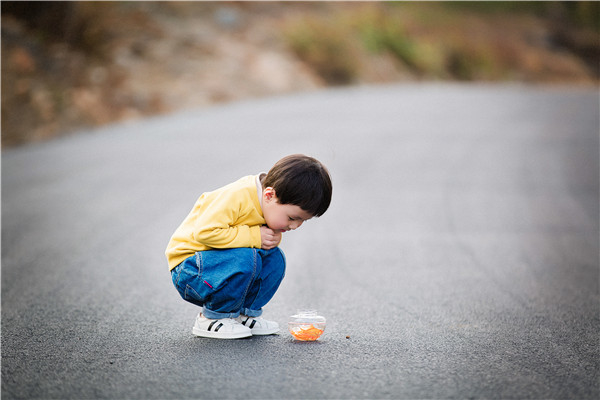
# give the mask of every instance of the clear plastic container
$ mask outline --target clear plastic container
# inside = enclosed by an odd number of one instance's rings
[[[296,314],[291,316],[289,320],[288,327],[290,332],[295,339],[302,341],[315,341],[320,337],[325,329],[326,323],[326,319],[318,314],[316,310],[298,310]]]

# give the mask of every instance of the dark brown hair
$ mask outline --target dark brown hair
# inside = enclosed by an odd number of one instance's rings
[[[330,176],[328,171],[324,165],[316,159],[300,154],[293,154],[285,157],[278,161],[270,170],[262,182],[263,187],[271,187],[275,190],[275,194],[280,204],[289,204],[298,206],[305,211],[317,217],[325,213],[330,204],[332,195],[332,185]]]

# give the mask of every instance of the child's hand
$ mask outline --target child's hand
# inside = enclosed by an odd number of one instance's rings
[[[281,240],[282,236],[281,232],[276,232],[271,229],[268,226],[264,225],[260,227],[261,239],[261,248],[266,250],[271,249],[277,247]]]

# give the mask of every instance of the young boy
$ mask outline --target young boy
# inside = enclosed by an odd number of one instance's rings
[[[296,229],[305,221],[322,215],[329,207],[332,193],[331,179],[325,166],[312,157],[297,154],[285,157],[277,162],[267,174],[251,175],[211,192],[202,193],[192,210],[173,235],[167,247],[166,254],[173,281],[183,299],[202,307],[193,327],[193,334],[197,336],[226,339],[244,338],[253,335],[269,335],[279,331],[278,323],[261,318],[262,309],[274,295],[284,277],[285,269],[285,257],[279,246],[283,232]]]

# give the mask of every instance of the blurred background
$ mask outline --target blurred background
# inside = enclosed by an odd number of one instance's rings
[[[238,100],[312,90],[332,86],[414,81],[520,82],[529,84],[598,86],[600,74],[600,2],[594,2],[176,2],[1,2],[2,55],[2,149],[44,140],[105,124]]]

